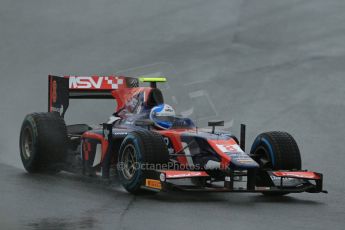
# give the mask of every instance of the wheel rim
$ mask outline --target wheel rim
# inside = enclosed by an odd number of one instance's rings
[[[25,159],[29,159],[32,155],[33,149],[33,139],[31,130],[28,128],[26,128],[24,132],[24,134],[22,144],[22,152]]]
[[[260,166],[262,168],[267,168],[271,169],[273,166],[270,158],[269,155],[268,151],[263,146],[259,146],[261,147],[258,147],[254,154],[257,162]]]
[[[122,161],[123,163],[122,172],[124,176],[127,180],[129,180],[133,178],[136,172],[137,168],[137,163],[136,150],[134,146],[132,145],[127,145],[124,150],[123,152]]]

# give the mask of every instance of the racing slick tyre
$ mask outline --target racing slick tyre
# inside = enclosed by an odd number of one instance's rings
[[[34,113],[26,116],[21,127],[20,138],[20,156],[25,169],[30,173],[56,173],[60,171],[61,164],[63,163],[67,149],[68,141],[66,123],[60,115],[53,113]]]
[[[253,144],[250,153],[254,160],[260,165],[261,171],[258,175],[257,182],[257,186],[272,186],[271,181],[265,170],[301,170],[301,158],[299,149],[297,144],[293,137],[289,134],[285,132],[273,131],[272,132],[268,132],[258,135]],[[262,194],[266,195],[277,196],[288,194],[284,192],[268,192]]]
[[[168,165],[169,159],[169,155],[167,147],[161,135],[157,133],[146,130],[147,131],[134,131],[128,134],[122,143],[119,150],[118,159],[118,163],[117,168],[119,180],[123,187],[129,192],[133,194],[139,194],[145,191],[141,187],[146,179],[145,176],[149,171],[145,166],[150,165],[150,170],[152,165],[157,166],[163,166],[163,164]]]

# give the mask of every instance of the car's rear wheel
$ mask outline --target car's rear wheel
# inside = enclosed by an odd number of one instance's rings
[[[272,186],[271,180],[265,171],[268,170],[301,170],[301,158],[299,149],[297,144],[293,137],[289,133],[283,132],[274,131],[260,134],[255,140],[252,146],[250,153],[256,161],[260,166],[261,170],[258,174],[257,183],[258,186]],[[275,196],[288,194],[285,192],[265,192],[264,195],[273,195]]]
[[[20,135],[20,153],[23,165],[26,170],[31,173],[40,173],[44,172],[53,173],[58,172],[64,160],[67,149],[67,143],[68,143],[66,126],[64,120],[58,114],[50,113],[35,113],[26,116],[23,122]]]
[[[119,180],[125,189],[129,192],[134,194],[138,194],[146,191],[142,189],[148,170],[144,164],[149,164],[155,166],[163,166],[163,164],[167,165],[169,161],[169,155],[167,147],[161,135],[150,131],[134,131],[129,133],[122,143],[119,151],[117,169]]]

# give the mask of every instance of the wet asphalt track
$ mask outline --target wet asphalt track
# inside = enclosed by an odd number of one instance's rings
[[[242,0],[205,1],[162,1],[158,0],[134,1],[51,1],[0,0],[0,7],[0,119],[1,128],[0,141],[0,229],[290,229],[343,229],[345,224],[344,174],[345,98],[345,5],[344,0],[280,1],[269,0],[249,1]],[[18,135],[21,121],[26,113],[46,110],[47,77],[48,73],[61,74],[108,74],[122,72],[129,74],[162,72],[170,77],[169,88],[165,89],[167,99],[185,113],[191,112],[191,104],[195,105],[191,116],[198,119],[201,127],[207,119],[224,118],[237,135],[240,122],[248,123],[248,149],[256,134],[269,130],[286,130],[296,138],[301,150],[304,168],[325,173],[325,187],[330,194],[298,194],[280,198],[267,198],[254,194],[190,194],[172,193],[153,196],[134,197],[123,191],[118,185],[108,186],[93,182],[68,174],[61,174],[57,176],[29,175],[22,170],[18,152]],[[67,122],[72,123],[80,120],[102,122],[111,111],[109,104],[98,105],[105,113],[97,112],[85,102],[81,102],[71,109]],[[90,112],[88,117],[80,110]]]

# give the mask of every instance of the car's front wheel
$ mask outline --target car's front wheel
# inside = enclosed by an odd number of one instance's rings
[[[261,170],[258,175],[257,182],[257,186],[272,186],[271,180],[265,171],[268,170],[301,170],[301,158],[299,149],[297,144],[293,137],[289,133],[283,132],[274,131],[272,132],[268,132],[258,135],[253,144],[250,153],[253,158],[260,166]],[[282,192],[265,192],[264,195],[284,195],[288,193]]]
[[[154,166],[152,167],[167,165],[169,160],[169,156],[167,147],[161,135],[150,131],[134,131],[129,133],[122,143],[119,151],[117,169],[119,180],[124,188],[129,192],[135,194],[145,191],[141,188],[144,183],[146,173],[149,167]]]

